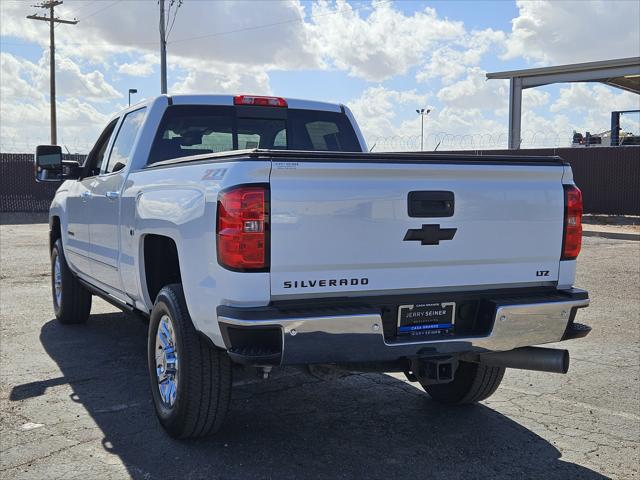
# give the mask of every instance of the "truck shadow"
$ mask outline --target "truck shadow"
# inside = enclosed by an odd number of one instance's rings
[[[177,442],[167,436],[157,423],[150,400],[146,363],[146,325],[122,313],[93,315],[86,326],[75,327],[63,326],[52,320],[42,327],[40,339],[47,352],[63,372],[63,377],[15,386],[9,397],[15,401],[43,395],[48,387],[69,383],[73,390],[70,401],[81,402],[104,434],[103,447],[110,453],[118,456],[134,478],[223,478],[227,479],[348,478],[563,478],[600,479],[605,477],[581,466],[562,461],[558,450],[542,438],[512,420],[482,405],[452,409],[438,406],[419,390],[390,376],[374,374],[353,375],[331,382],[323,382],[293,370],[285,371],[266,382],[242,376],[234,388],[234,401],[225,428],[213,438]]]

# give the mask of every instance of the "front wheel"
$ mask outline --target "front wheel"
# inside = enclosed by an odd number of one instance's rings
[[[505,371],[505,367],[497,367],[484,365],[477,363],[465,362],[461,361],[455,373],[454,380],[448,383],[440,384],[423,384],[423,387],[430,397],[436,401],[441,403],[458,405],[478,402],[484,400],[492,395],[501,383]]]
[[[90,314],[92,299],[91,293],[85,288],[80,283],[71,271],[66,261],[61,240],[57,239],[54,244],[51,253],[51,284],[54,312],[58,321],[63,324],[80,324],[86,322]]]
[[[210,346],[195,330],[187,310],[181,284],[165,286],[158,294],[150,317],[148,341],[148,365],[153,401],[160,423],[173,438],[190,438],[206,436],[215,432],[221,427],[227,412],[231,400],[232,368],[230,360],[225,351]]]

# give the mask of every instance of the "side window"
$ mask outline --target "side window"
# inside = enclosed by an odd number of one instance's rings
[[[273,144],[273,148],[280,149],[286,149],[287,147],[287,133],[286,129],[281,129],[276,135]]]
[[[113,133],[118,120],[116,119],[109,124],[101,134],[88,156],[84,167],[85,171],[83,177],[91,177],[99,174],[104,162],[106,150]]]
[[[129,163],[134,143],[145,118],[146,108],[142,108],[126,115],[123,120],[118,132],[110,154],[108,162],[105,169],[103,169],[104,173],[111,173],[121,170]]]

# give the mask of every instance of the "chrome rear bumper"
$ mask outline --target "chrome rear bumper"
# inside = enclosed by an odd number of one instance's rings
[[[548,297],[524,298],[521,304],[517,299],[497,304],[490,333],[480,336],[458,336],[429,340],[417,340],[410,338],[385,338],[380,308],[366,308],[347,314],[312,314],[308,312],[290,312],[278,318],[276,310],[265,316],[264,309],[252,319],[251,310],[228,307],[218,307],[218,318],[228,351],[233,359],[241,363],[256,364],[268,363],[285,365],[323,363],[348,363],[393,361],[403,357],[450,355],[471,352],[509,351],[515,348],[557,342],[565,338],[569,327],[573,322],[576,310],[590,303],[585,291],[573,290],[562,296],[552,295]],[[252,333],[260,330],[265,341],[250,342],[238,347],[238,332],[242,332],[242,338],[251,338]]]

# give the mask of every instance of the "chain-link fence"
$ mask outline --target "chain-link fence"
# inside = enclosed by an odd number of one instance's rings
[[[34,154],[0,153],[0,212],[47,212],[56,189],[61,185],[57,182],[47,182],[39,183],[34,180]],[[69,160],[84,161],[85,155],[65,155],[64,159]]]

